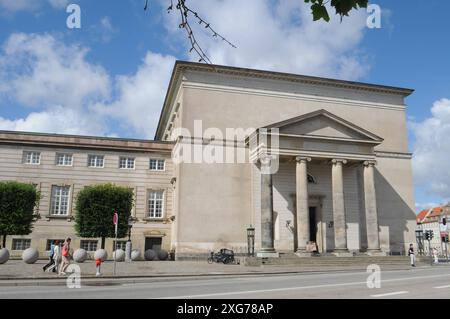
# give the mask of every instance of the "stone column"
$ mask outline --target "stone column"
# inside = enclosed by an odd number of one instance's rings
[[[261,165],[260,169],[261,175],[261,248],[257,255],[259,257],[278,257],[278,253],[274,250],[274,231],[273,208],[272,175],[270,169],[272,158],[272,156],[264,155],[259,160]]]
[[[303,157],[296,157],[296,193],[297,233],[297,255],[312,255],[306,252],[306,245],[310,238],[309,204],[308,203],[308,187],[307,162],[311,161],[311,158]]]
[[[366,252],[369,254],[376,254],[381,252],[380,249],[379,237],[378,224],[377,209],[375,188],[374,173],[374,167],[376,163],[375,161],[366,161],[363,163],[364,167],[364,189],[365,211],[367,238],[368,247]]]
[[[347,161],[342,159],[332,159],[332,185],[333,207],[334,232],[335,234],[335,247],[334,252],[337,254],[344,253],[348,252],[347,245],[346,227],[345,208],[344,196],[343,181],[343,165],[347,163]]]

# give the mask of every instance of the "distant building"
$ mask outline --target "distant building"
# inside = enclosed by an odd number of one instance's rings
[[[442,219],[445,218],[448,222],[450,217],[450,205],[446,205],[421,210],[416,218],[417,222],[417,230],[421,230],[424,232],[427,230],[432,230],[434,235],[433,239],[431,241],[431,247],[436,248],[443,254],[445,252],[441,246],[440,229],[440,224],[442,223]],[[424,247],[426,253],[428,253],[428,244],[426,241]]]

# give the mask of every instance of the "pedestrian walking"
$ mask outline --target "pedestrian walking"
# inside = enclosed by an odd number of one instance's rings
[[[54,258],[53,260],[54,255],[54,251],[55,245],[53,241],[51,241],[49,255],[49,261],[43,268],[43,270],[44,272],[54,264]]]
[[[101,272],[101,266],[102,262],[101,258],[97,258],[96,261],[96,275],[97,277],[102,275]]]
[[[411,266],[414,267],[416,266],[415,263],[416,258],[415,257],[414,251],[413,244],[410,244],[408,252],[408,256],[410,257]]]
[[[66,275],[65,271],[69,265],[70,263],[70,248],[71,238],[67,238],[65,241],[64,245],[63,245],[61,254],[62,256],[62,260],[59,272],[60,275]]]
[[[57,239],[54,243],[54,249],[53,256],[54,264],[48,268],[48,271],[57,272],[59,273],[59,266],[61,262],[61,250],[60,243]]]

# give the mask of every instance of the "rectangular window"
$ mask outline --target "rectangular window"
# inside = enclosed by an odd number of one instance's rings
[[[165,169],[165,160],[163,159],[150,159],[150,170],[155,171],[164,171]]]
[[[67,216],[69,212],[69,204],[70,186],[52,186],[51,199],[51,206],[50,215],[59,216]]]
[[[117,249],[122,249],[123,250],[125,251],[126,247],[126,245],[127,241],[119,240],[117,242]],[[112,249],[113,251],[116,250],[115,240],[114,242],[113,240],[113,244]]]
[[[135,159],[131,157],[120,157],[119,162],[119,168],[122,169],[134,169],[135,165]]]
[[[104,166],[104,156],[102,155],[88,155],[88,167],[92,167],[103,168]]]
[[[23,161],[25,164],[34,165],[39,165],[40,163],[40,152],[33,152],[25,151],[23,157]]]
[[[160,190],[158,191],[149,191],[148,196],[148,217],[151,218],[162,218],[163,216],[163,211],[164,191]]]
[[[62,243],[63,244],[65,240],[63,239],[47,239],[46,246],[46,251],[50,251],[50,248],[53,241],[54,245],[57,240],[62,247]]]
[[[56,155],[56,165],[61,166],[72,166],[73,159],[73,155],[72,154],[58,153]]]
[[[80,243],[80,248],[81,248],[89,252],[92,252],[97,250],[98,240],[81,240]]]
[[[31,239],[13,239],[12,242],[12,250],[25,250],[29,248],[30,248],[31,243]]]

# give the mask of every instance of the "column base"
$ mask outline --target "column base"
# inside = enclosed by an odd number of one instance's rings
[[[336,249],[331,253],[337,257],[353,257],[353,253],[349,252],[348,249]]]
[[[259,258],[279,258],[279,253],[277,252],[273,249],[274,250],[264,250],[257,252],[256,256]]]
[[[304,249],[300,249],[296,251],[295,254],[296,255],[299,257],[311,257],[312,255],[312,253],[307,251]]]
[[[387,256],[387,253],[382,251],[379,249],[370,249],[369,251],[369,248],[366,252],[367,255],[370,256]]]

